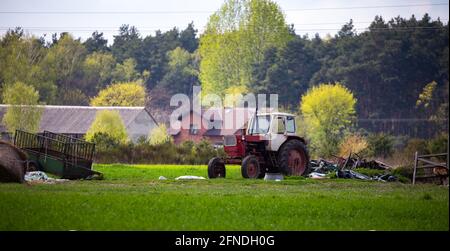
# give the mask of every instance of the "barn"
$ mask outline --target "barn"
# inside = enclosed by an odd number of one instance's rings
[[[126,128],[129,137],[134,143],[141,137],[147,137],[150,131],[158,125],[158,124],[149,111],[148,108],[142,107],[103,107],[81,106],[58,106],[46,105],[41,107],[44,109],[40,123],[40,132],[47,131],[64,134],[74,137],[79,138],[83,137],[90,127],[95,118],[98,111],[105,110],[111,110],[118,111]],[[0,131],[2,135],[2,139],[8,137],[9,133],[1,122],[0,124]],[[9,105],[0,105],[0,120],[2,120],[3,116],[6,112]]]

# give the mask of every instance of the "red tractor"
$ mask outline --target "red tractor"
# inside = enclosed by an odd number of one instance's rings
[[[232,135],[224,137],[224,149],[227,155],[225,159],[217,157],[212,158],[208,164],[208,178],[226,177],[226,169],[225,164],[240,164],[243,178],[263,178],[266,172],[273,173],[280,173],[290,176],[299,176],[307,174],[309,166],[309,155],[306,146],[306,141],[302,138],[296,135],[295,115],[284,113],[275,112],[256,114],[249,122],[247,128],[242,135]]]

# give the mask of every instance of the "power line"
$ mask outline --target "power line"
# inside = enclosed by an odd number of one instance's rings
[[[89,29],[90,30],[95,30],[99,29],[104,30],[102,29],[111,30],[109,29],[117,30],[120,28],[116,26],[22,26],[18,26],[0,26],[0,29],[6,29],[18,27],[25,29],[58,29],[79,30],[77,29],[85,30]],[[319,25],[342,25],[346,24],[346,21],[341,22],[335,22],[313,23],[303,23],[291,24],[297,26],[303,26],[303,25],[307,26],[312,25],[310,26]],[[139,27],[135,26],[138,30],[155,29],[163,29],[182,28],[175,25],[171,26],[143,26]],[[363,21],[361,22],[352,22],[353,25],[360,24],[370,24],[374,21]],[[440,19],[441,22],[449,20],[447,19]],[[433,20],[436,21],[438,20]]]
[[[54,30],[77,31],[100,31],[104,30],[111,31],[118,31],[120,27],[114,26],[22,26],[19,25],[15,26],[0,26],[0,30],[5,30],[17,28],[21,28],[27,30]],[[155,31],[163,29],[181,29],[183,28],[176,25],[172,26],[140,26],[142,27],[135,26],[138,31],[149,30],[153,30]],[[319,25],[343,25],[347,22],[329,22],[327,23],[304,23],[290,24],[288,25],[301,26],[305,26],[312,25],[310,26]],[[442,27],[432,27],[415,26],[411,27],[394,27],[397,28],[402,28],[433,29],[439,29]],[[363,22],[352,22],[353,25],[362,24],[370,24],[374,21],[365,21]],[[439,19],[440,22],[447,21],[449,19]],[[326,29],[332,30],[336,28],[323,28]],[[389,29],[393,27],[389,27],[387,28],[379,28],[382,29]],[[197,30],[205,30],[202,28],[197,28]],[[389,21],[384,24],[389,25]],[[363,27],[355,28],[356,29],[360,29]],[[435,20],[432,22],[436,22],[439,20]],[[323,29],[321,28],[313,28],[316,29]]]
[[[185,11],[0,11],[0,14],[37,14],[60,15],[84,14],[88,15],[95,14],[101,15],[106,14],[171,14],[210,14],[216,11],[192,10],[187,10]],[[429,3],[425,4],[415,4],[393,5],[384,5],[362,6],[335,7],[306,8],[292,9],[283,10],[287,12],[308,11],[336,10],[346,10],[363,9],[386,8],[401,8],[410,7],[433,6],[448,6],[450,3]]]
[[[450,4],[448,3],[432,3],[430,4],[415,4],[395,5],[388,5],[368,6],[360,6],[340,7],[331,7],[313,8],[293,9],[287,11],[306,11],[327,10],[344,10],[363,9],[384,8],[399,8],[410,7],[431,6],[447,6]]]
[[[442,27],[378,27],[372,28],[368,27],[366,28],[354,28],[353,30],[358,31],[356,32],[369,31],[406,31],[427,30],[442,30],[446,28]],[[111,32],[117,32],[119,29],[104,29],[100,30],[82,29],[40,29],[42,28],[36,29],[24,29],[25,31],[38,32],[68,32],[87,33],[91,33],[95,31],[106,32],[110,33]],[[294,29],[295,31],[304,32],[309,32],[330,31],[339,31],[341,28],[318,28],[312,29]],[[153,32],[160,31],[160,29],[139,29],[140,32]],[[6,31],[12,28],[4,28],[0,27],[0,31]]]

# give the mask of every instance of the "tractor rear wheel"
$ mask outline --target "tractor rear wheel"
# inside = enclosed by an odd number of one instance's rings
[[[257,157],[253,155],[248,155],[243,159],[241,167],[241,172],[243,177],[253,179],[260,178],[262,173],[261,167],[260,165]]]
[[[307,174],[309,170],[309,155],[307,151],[306,147],[301,141],[296,139],[292,139],[287,142],[280,148],[279,153],[279,159],[280,171],[284,174],[290,176],[301,176]]]
[[[218,157],[211,158],[208,164],[208,176],[210,179],[213,178],[225,178],[226,174],[226,170],[225,165],[222,159]]]

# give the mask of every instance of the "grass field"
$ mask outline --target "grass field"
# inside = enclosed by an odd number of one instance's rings
[[[0,184],[0,230],[449,230],[449,187],[430,185],[418,185],[414,186],[407,184],[335,179],[323,180],[314,180],[302,178],[289,178],[281,182],[258,180],[245,180],[241,178],[239,168],[234,166],[227,168],[227,179],[175,181],[175,177],[182,175],[206,176],[206,166],[146,165],[97,165],[93,168],[104,173],[106,180],[96,181],[72,181],[60,184]],[[157,180],[160,175],[167,177],[169,180]]]

